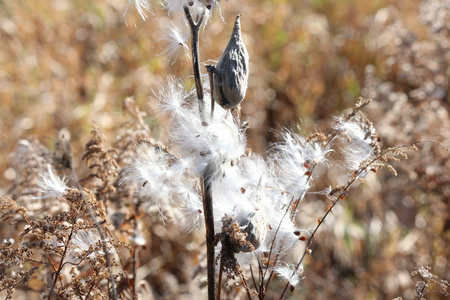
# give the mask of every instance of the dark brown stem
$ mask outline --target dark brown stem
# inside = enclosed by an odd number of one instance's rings
[[[209,166],[207,166],[201,180],[203,196],[203,204],[205,221],[206,233],[207,259],[207,270],[208,292],[208,300],[214,300],[215,296],[215,276],[214,228],[213,205],[210,181]],[[192,36],[192,55],[193,69],[198,102],[200,118],[203,126],[207,126],[209,124],[205,121],[204,108],[204,98],[202,81],[199,64],[199,30],[204,20],[205,12],[204,12],[194,21],[188,6],[184,6],[184,11],[190,27]]]
[[[95,286],[95,283],[93,283],[90,288],[85,298],[85,300],[88,300],[89,298],[89,296],[91,292]]]
[[[202,178],[203,204],[206,232],[207,259],[207,272],[208,294],[208,300],[214,300],[215,288],[215,265],[214,226],[213,207],[212,194],[210,182],[210,174],[207,174],[210,166],[207,166],[205,174]]]
[[[74,225],[76,220],[73,221],[75,222],[72,222],[71,230],[67,240],[62,256],[59,266],[55,273],[52,283],[51,289],[48,296],[48,300],[49,300],[52,298],[57,281],[64,265],[63,262],[67,252],[72,236],[74,232]],[[55,297],[56,299],[56,294]]]
[[[220,261],[219,271],[218,286],[216,296],[216,300],[220,300],[221,296],[222,279],[223,267],[223,256],[221,256]],[[222,243],[222,245],[222,254],[224,247]]]
[[[264,284],[264,279],[265,273],[264,275],[263,269],[261,265],[259,260],[256,261],[258,261],[259,273],[259,289],[258,298],[262,300],[262,298],[263,300],[265,295]],[[270,260],[268,260],[267,264],[269,264]]]
[[[419,300],[423,300],[425,299],[424,297],[425,289],[427,288],[428,280],[429,279],[425,279],[424,284],[418,296]]]
[[[250,264],[250,271],[254,287],[255,287],[256,291],[257,292],[258,292],[257,287],[257,286],[254,275],[252,266]]]
[[[284,288],[282,293],[279,299],[281,300],[283,298],[286,291],[289,285],[289,283],[287,283]]]
[[[138,255],[137,250],[137,246],[138,245],[134,244],[133,251],[133,256],[132,267],[133,277],[132,294],[133,299],[137,300],[137,292],[136,294],[137,286],[137,265]],[[137,221],[138,220],[134,219],[134,234],[136,234],[137,228]]]
[[[184,6],[184,11],[189,24],[192,36],[191,42],[192,52],[193,71],[194,73],[195,83],[198,101],[199,111],[203,126],[208,126],[207,122],[205,121],[204,106],[204,98],[202,81],[199,64],[200,59],[199,54],[199,29],[203,22],[205,13],[204,11],[195,23],[191,14],[188,6]]]
[[[250,289],[249,287],[246,280],[244,275],[242,274],[241,273],[241,277],[244,288],[245,288],[248,299],[252,300],[251,299]]]
[[[214,78],[215,66],[209,65],[206,66],[206,67],[209,77],[210,85],[211,103],[211,107],[210,120],[212,120],[214,115],[214,108],[215,104],[214,95]]]

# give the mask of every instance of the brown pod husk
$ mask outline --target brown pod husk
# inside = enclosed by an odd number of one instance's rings
[[[226,109],[232,109],[241,103],[245,96],[247,88],[248,78],[248,74],[249,56],[241,35],[240,24],[240,15],[238,15],[236,19],[233,31],[229,42],[216,67],[214,77],[214,101]]]

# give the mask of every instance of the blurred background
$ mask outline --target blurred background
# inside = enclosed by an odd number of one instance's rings
[[[364,110],[380,134],[386,147],[405,144],[420,140],[419,151],[410,153],[408,160],[394,164],[398,177],[387,171],[369,175],[365,185],[353,190],[350,195],[335,211],[315,240],[312,253],[305,262],[304,278],[291,299],[414,299],[414,285],[421,277],[409,275],[420,265],[431,266],[431,273],[450,281],[450,161],[448,148],[450,144],[450,3],[445,0],[410,1],[300,0],[221,0],[222,22],[217,7],[210,22],[200,34],[201,62],[218,59],[227,44],[235,16],[241,14],[243,37],[250,55],[249,89],[242,105],[243,118],[251,123],[248,139],[253,151],[263,154],[277,138],[280,128],[299,124],[303,132],[326,131],[333,117],[352,107],[359,96],[375,100]],[[161,28],[171,20],[154,0],[152,14],[143,22],[136,13],[123,16],[128,3],[120,0],[78,1],[58,0],[0,0],[0,195],[5,194],[17,175],[9,163],[11,154],[20,139],[35,138],[45,145],[51,145],[61,131],[70,138],[76,165],[80,163],[94,121],[106,137],[106,142],[113,141],[125,119],[122,107],[125,98],[132,97],[148,115],[145,120],[156,140],[167,141],[164,128],[159,127],[153,96],[166,75],[173,74],[185,78],[192,74],[190,61],[182,54],[173,65],[161,53],[166,49]],[[160,267],[164,271],[149,278],[163,300],[165,296],[162,273],[170,273],[181,289],[191,274],[166,258]],[[305,228],[312,227],[330,204],[313,193],[304,199],[304,213],[313,216],[313,222],[302,224]],[[147,259],[168,253],[159,249],[172,226],[156,225]],[[186,238],[170,237],[171,254],[175,258],[196,251],[186,247]],[[447,299],[443,293],[427,293],[427,299]],[[330,182],[334,174],[324,174],[323,182]],[[440,287],[436,285],[431,288],[439,291]]]

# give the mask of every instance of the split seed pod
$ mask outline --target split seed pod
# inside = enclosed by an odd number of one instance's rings
[[[230,40],[215,69],[213,83],[213,94],[215,102],[217,103],[226,109],[231,109],[237,106],[244,98],[246,93],[248,80],[248,73],[249,58],[247,50],[242,39],[240,25],[240,16],[238,15],[235,22],[233,31]]]
[[[265,194],[264,190],[265,186],[264,181],[261,179],[251,197],[250,201],[256,205],[255,211],[240,213],[236,218],[236,222],[240,225],[241,231],[247,234],[246,240],[251,243],[255,250],[258,249],[265,239],[267,234],[268,224],[269,226],[263,207],[263,205]],[[235,247],[235,252],[237,253],[241,251],[244,252],[249,252],[253,251],[247,246],[241,246],[239,247]]]

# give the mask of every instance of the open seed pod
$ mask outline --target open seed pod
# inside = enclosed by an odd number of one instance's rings
[[[236,220],[240,227],[242,232],[247,234],[246,240],[254,247],[253,249],[247,245],[243,245],[235,248],[235,253],[242,252],[251,252],[259,248],[262,243],[265,239],[267,234],[267,230],[268,224],[263,211],[257,211],[246,214],[239,215]]]
[[[251,202],[255,204],[255,211],[244,212],[240,214],[236,217],[236,221],[239,225],[242,232],[247,234],[246,240],[254,247],[253,249],[246,245],[236,247],[235,252],[250,252],[254,250],[258,249],[265,239],[267,234],[268,223],[263,206],[263,199],[265,196],[264,187],[265,189],[264,181],[261,179],[256,189],[253,193],[251,197]]]

